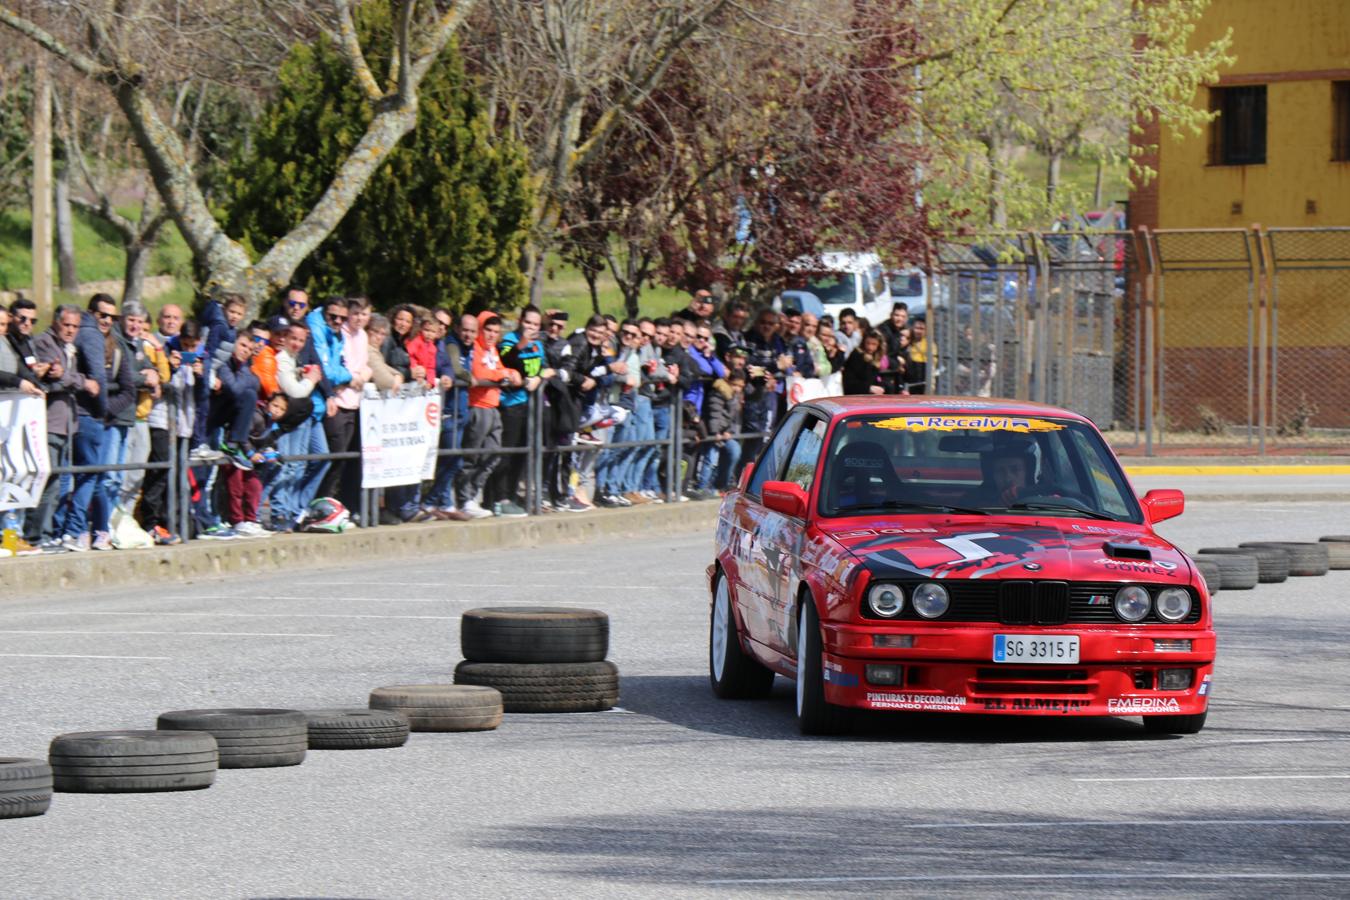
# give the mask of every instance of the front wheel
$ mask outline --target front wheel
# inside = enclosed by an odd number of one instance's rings
[[[1142,719],[1146,732],[1150,734],[1169,734],[1182,735],[1199,733],[1205,725],[1207,711],[1196,715],[1166,716],[1147,716]]]
[[[797,717],[801,733],[809,735],[831,735],[846,732],[850,724],[849,710],[827,702],[824,695],[823,652],[819,619],[813,602],[808,595],[800,603],[796,692]]]
[[[768,696],[772,686],[775,674],[743,651],[731,602],[726,575],[719,571],[716,580],[710,626],[710,682],[715,695],[723,699],[758,699]]]

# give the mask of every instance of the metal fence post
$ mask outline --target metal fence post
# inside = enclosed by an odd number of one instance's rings
[[[677,390],[672,392],[668,454],[668,463],[666,489],[666,502],[677,502],[682,492],[682,483],[680,477],[680,464],[682,456],[682,397]]]

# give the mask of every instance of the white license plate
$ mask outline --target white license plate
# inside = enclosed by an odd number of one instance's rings
[[[1079,660],[1079,637],[1075,635],[1064,635],[1052,636],[1028,634],[995,634],[994,639],[993,662],[1012,662],[1028,664],[1076,664]]]

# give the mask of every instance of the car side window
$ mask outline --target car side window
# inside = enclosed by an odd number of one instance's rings
[[[748,487],[748,494],[757,498],[761,495],[764,482],[771,480],[777,480],[796,432],[805,414],[801,412],[789,415],[758,459]]]
[[[809,494],[813,484],[826,430],[826,422],[812,416],[802,428],[794,445],[783,479],[796,484]]]

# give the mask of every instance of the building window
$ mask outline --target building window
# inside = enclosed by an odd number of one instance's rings
[[[1333,82],[1333,161],[1350,161],[1350,81]]]
[[[1210,111],[1218,114],[1218,118],[1211,124],[1210,164],[1228,166],[1262,164],[1266,163],[1266,85],[1210,89]]]

